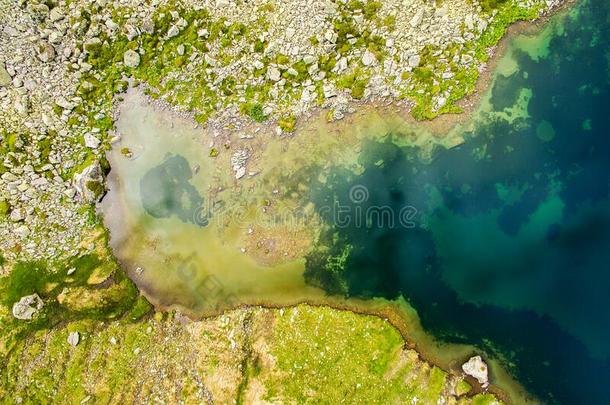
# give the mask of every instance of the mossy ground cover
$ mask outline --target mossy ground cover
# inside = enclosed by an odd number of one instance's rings
[[[274,403],[405,403],[436,404],[440,402],[452,404],[500,404],[492,395],[469,396],[460,377],[451,375],[421,360],[416,352],[404,348],[404,342],[397,330],[380,318],[327,308],[303,305],[285,310],[253,308],[236,310],[214,318],[192,322],[175,313],[149,313],[143,319],[136,303],[130,314],[117,320],[102,322],[92,319],[67,321],[48,330],[35,331],[16,344],[5,358],[0,383],[1,403],[44,403],[52,400],[59,403],[79,403],[86,399],[92,403],[147,402],[151,401],[197,403],[211,399],[216,403],[260,403],[265,400]],[[78,332],[81,340],[75,348],[66,340],[70,332]]]
[[[359,315],[346,311],[340,311],[330,308],[301,305],[297,307],[273,312],[273,327],[266,337],[265,344],[258,343],[258,373],[251,385],[265,388],[259,391],[260,399],[274,403],[295,402],[301,404],[365,403],[370,404],[409,403],[431,404],[444,403],[483,403],[488,398],[499,403],[493,395],[464,396],[468,390],[462,389],[458,396],[454,387],[461,384],[463,380],[423,361],[416,352],[405,348],[405,342],[397,330],[386,321],[377,317]],[[262,346],[269,351],[260,350]]]
[[[66,259],[54,261],[19,261],[12,263],[2,263],[7,274],[0,279],[0,356],[5,356],[17,345],[29,336],[40,331],[44,331],[64,322],[87,319],[100,321],[118,319],[135,310],[139,317],[150,309],[150,305],[141,298],[134,284],[127,277],[109,251],[107,244],[108,235],[99,224],[91,228],[89,242],[95,247],[92,251]],[[15,319],[11,313],[12,307],[21,297],[37,293],[45,305],[30,321]],[[94,216],[93,221],[98,221]]]

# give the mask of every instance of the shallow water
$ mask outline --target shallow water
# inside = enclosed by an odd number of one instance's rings
[[[209,313],[241,303],[292,303],[325,296],[323,291],[306,284],[303,278],[305,257],[320,229],[319,218],[310,199],[309,183],[311,178],[322,178],[327,169],[338,164],[356,174],[363,169],[356,163],[363,138],[371,139],[404,125],[399,119],[381,118],[374,111],[362,112],[363,117],[328,126],[323,118],[314,120],[293,139],[275,136],[250,128],[232,133],[227,137],[198,128],[192,121],[151,105],[137,89],[132,89],[123,96],[116,125],[121,137],[108,155],[112,170],[108,178],[109,190],[101,205],[104,221],[111,234],[111,247],[139,287],[158,305],[180,307],[194,314]],[[249,156],[246,176],[236,181],[232,167],[231,156],[242,151]],[[405,130],[401,141],[432,145],[436,140],[425,141],[430,137]],[[218,156],[210,156],[211,150],[218,151]]]
[[[311,120],[293,139],[278,138],[249,128],[227,140],[194,127],[192,122],[151,107],[134,89],[127,94],[116,126],[124,137],[108,156],[111,162],[110,191],[101,206],[114,250],[140,288],[158,305],[183,307],[193,313],[205,313],[241,303],[289,304],[303,300],[326,300],[324,291],[305,283],[304,271],[317,272],[321,263],[308,253],[313,246],[345,254],[345,268],[332,283],[323,284],[327,291],[346,291],[351,297],[404,297],[417,311],[424,329],[443,341],[475,345],[496,357],[533,393],[546,401],[564,403],[607,403],[610,374],[610,260],[610,141],[607,129],[610,123],[608,5],[600,0],[580,3],[565,20],[558,18],[538,35],[517,37],[500,63],[493,85],[470,128],[457,130],[442,140],[387,113],[364,110],[338,123],[326,124],[323,118]],[[248,176],[236,182],[229,158],[237,150],[248,151]],[[135,154],[129,160],[119,152],[124,146]],[[454,145],[467,141],[454,149],[434,148],[436,144]],[[208,156],[212,145],[220,151],[218,158]],[[454,350],[463,357],[464,346]]]

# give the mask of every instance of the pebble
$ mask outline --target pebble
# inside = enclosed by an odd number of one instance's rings
[[[75,331],[69,334],[67,338],[67,342],[72,346],[75,347],[79,344],[80,340],[80,336],[79,332]]]

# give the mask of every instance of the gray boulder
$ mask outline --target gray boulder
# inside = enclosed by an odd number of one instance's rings
[[[73,181],[73,185],[79,198],[85,202],[94,203],[98,201],[103,194],[104,189],[102,171],[99,162],[95,162],[87,167],[80,173],[74,175]]]

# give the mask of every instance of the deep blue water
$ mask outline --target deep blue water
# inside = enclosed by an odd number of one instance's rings
[[[531,89],[533,95],[528,106],[529,117],[510,123],[490,116],[480,121],[461,147],[437,151],[432,162],[421,162],[415,149],[397,146],[393,139],[398,134],[389,134],[384,141],[365,144],[361,161],[366,170],[358,176],[337,168],[325,183],[312,183],[317,206],[347,206],[353,218],[364,215],[364,220],[341,221],[324,211],[326,221],[333,226],[320,243],[331,249],[327,252],[321,249],[310,256],[307,264],[309,281],[327,288],[329,292],[360,296],[404,297],[418,310],[424,328],[443,340],[475,344],[499,358],[526,388],[545,402],[568,404],[610,404],[610,1],[596,0],[580,2],[579,11],[565,21],[563,33],[552,38],[548,57],[533,61],[526,53],[516,53],[519,71],[495,81],[491,100],[493,109],[500,111],[514,104],[521,89]],[[395,214],[408,207],[418,212],[407,225],[381,219],[380,206]],[[338,255],[351,245],[344,270],[328,272],[328,254]]]

